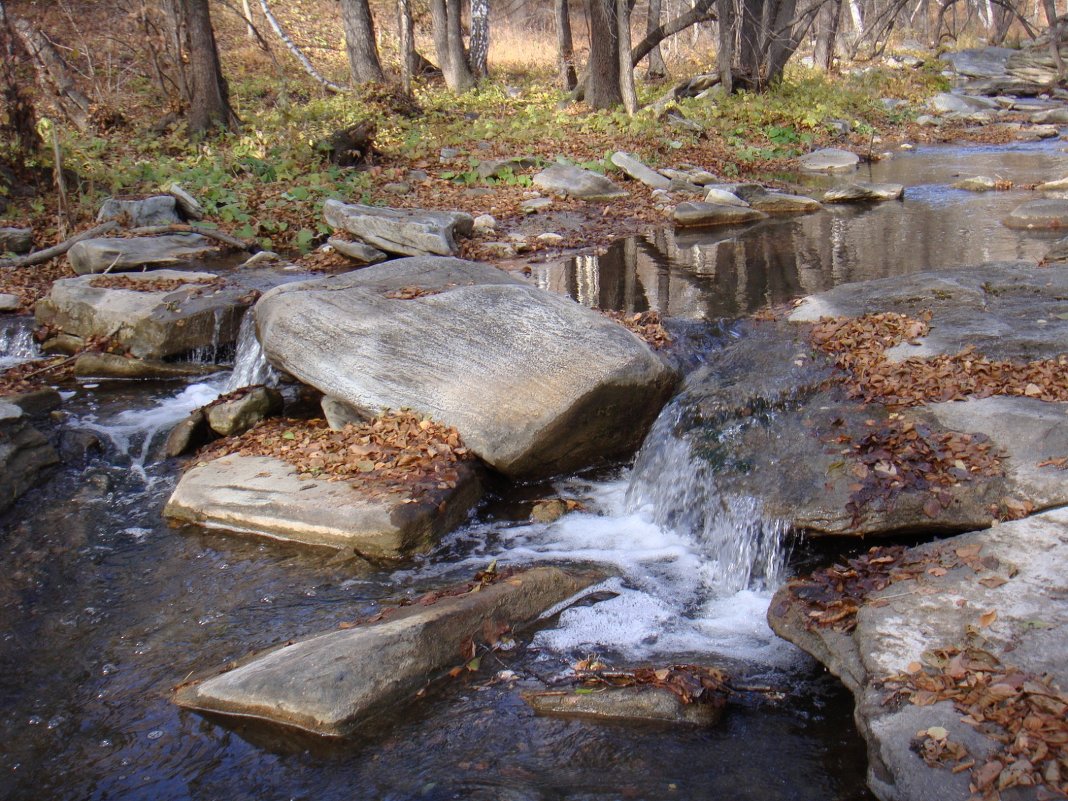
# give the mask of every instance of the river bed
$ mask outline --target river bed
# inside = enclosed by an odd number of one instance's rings
[[[115,799],[654,799],[867,800],[865,749],[853,725],[850,695],[809,658],[771,633],[763,619],[772,589],[791,571],[791,543],[775,521],[763,521],[753,503],[717,496],[713,477],[672,434],[678,404],[668,405],[634,465],[623,465],[542,484],[503,488],[433,551],[397,569],[376,568],[326,552],[164,525],[159,514],[180,467],[157,456],[162,436],[189,411],[256,375],[256,351],[247,341],[236,356],[242,380],[225,373],[195,383],[95,381],[78,385],[64,403],[65,429],[94,433],[103,445],[57,471],[46,487],[28,493],[7,516],[1,536],[7,561],[0,589],[0,798]],[[742,314],[848,281],[1000,259],[1040,259],[1052,237],[1005,229],[998,220],[1033,194],[1022,190],[976,195],[947,187],[959,175],[988,174],[1023,185],[1068,174],[1068,155],[1058,141],[974,149],[930,146],[862,169],[868,179],[906,183],[905,201],[762,223],[742,231],[659,233],[619,241],[606,255],[532,266],[534,281],[588,305],[636,311],[656,309],[687,339],[686,364],[745,330],[731,321]],[[481,669],[442,684],[415,705],[397,710],[350,741],[325,745],[183,712],[170,703],[170,689],[191,674],[282,641],[332,628],[396,598],[469,577],[495,559],[501,564],[597,563],[612,573],[599,603],[584,602],[526,631],[515,648],[484,659]],[[555,681],[590,653],[616,666],[698,661],[726,667],[743,683],[772,689],[740,698],[717,729],[614,725],[535,718],[517,691]],[[550,525],[529,522],[531,501],[559,494],[586,507]],[[0,331],[4,365],[35,355],[21,321]]]

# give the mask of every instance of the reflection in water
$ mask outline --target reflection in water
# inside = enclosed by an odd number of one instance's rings
[[[868,205],[836,205],[814,214],[773,218],[745,227],[663,230],[618,241],[602,256],[581,256],[562,263],[534,265],[534,278],[539,287],[567,294],[587,306],[636,312],[653,309],[668,317],[707,320],[736,316],[844,283],[998,260],[1039,260],[1059,233],[1012,231],[999,222],[1017,206],[1037,196],[1029,190],[975,193],[950,188],[960,176],[987,174],[1023,186],[1068,174],[1068,156],[1056,142],[983,149],[933,147],[867,166],[849,177],[792,176],[805,182],[813,197],[835,183],[858,179],[906,184],[905,201]]]

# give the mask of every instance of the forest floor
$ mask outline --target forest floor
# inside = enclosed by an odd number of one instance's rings
[[[216,17],[224,69],[241,128],[196,143],[189,140],[174,102],[152,80],[146,53],[151,37],[135,47],[138,23],[105,3],[88,0],[73,14],[69,0],[43,11],[27,0],[12,4],[11,13],[29,15],[62,44],[95,103],[99,129],[82,133],[54,118],[70,196],[65,226],[71,232],[89,227],[103,197],[150,194],[176,181],[205,205],[209,221],[228,232],[320,268],[340,259],[315,251],[330,231],[320,213],[324,199],[492,214],[497,231],[464,242],[462,256],[489,257],[484,239],[504,239],[512,232],[537,233],[537,223],[519,207],[530,194],[532,169],[509,172],[502,178],[479,179],[474,167],[483,159],[530,155],[546,166],[562,158],[597,171],[612,171],[608,158],[616,149],[634,153],[654,168],[693,165],[729,180],[754,179],[781,186],[797,155],[831,144],[872,159],[906,141],[996,141],[1008,135],[994,126],[922,128],[914,123],[927,97],[947,87],[933,55],[921,69],[904,69],[875,64],[854,65],[828,76],[797,65],[770,92],[680,100],[672,108],[676,124],[648,106],[680,79],[714,69],[714,54],[696,49],[668,63],[673,77],[654,82],[639,81],[639,99],[647,106],[634,116],[565,103],[566,93],[555,85],[550,40],[544,36],[517,45],[515,34],[504,34],[491,56],[491,75],[477,89],[458,97],[448,92],[438,77],[417,81],[411,101],[392,86],[375,86],[344,94],[329,94],[305,74],[276,39],[268,52],[247,37],[241,21],[223,7]],[[528,235],[526,258],[605,246],[615,238],[668,222],[648,186],[628,181],[629,198],[606,205],[554,200],[553,217],[569,219],[551,246]],[[39,249],[60,240],[58,197],[53,184],[53,148],[42,147],[37,191],[11,186],[0,225],[32,225]],[[318,0],[287,3],[285,26],[330,78],[345,78],[339,23]],[[361,169],[333,166],[317,144],[336,130],[367,120],[375,124],[375,153]],[[92,63],[87,42],[128,43]],[[55,280],[64,270],[58,263],[36,271],[42,282]],[[889,111],[881,101],[885,97],[908,101]],[[389,35],[383,32],[383,58],[389,71]],[[29,276],[10,276],[26,295]],[[40,100],[38,114],[50,114],[46,102]]]

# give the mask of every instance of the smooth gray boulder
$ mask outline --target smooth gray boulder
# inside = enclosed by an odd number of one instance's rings
[[[381,620],[310,637],[260,655],[231,671],[180,687],[174,699],[179,706],[199,711],[263,720],[325,736],[342,736],[352,733],[362,723],[413,698],[418,691],[456,665],[468,662],[463,643],[484,644],[493,633],[526,624],[596,581],[593,575],[570,574],[553,567],[536,567],[499,580],[475,592],[443,597],[431,604],[400,607]]]
[[[7,511],[21,495],[39,483],[50,469],[60,461],[58,455],[45,436],[31,425],[22,409],[13,403],[0,400],[0,512]]]
[[[364,242],[387,253],[403,255],[454,255],[457,251],[455,236],[470,236],[473,229],[473,218],[464,212],[444,212],[376,207],[360,204],[346,204],[334,199],[328,199],[324,204],[324,216],[327,223],[336,229],[345,230]]]
[[[713,226],[736,225],[744,224],[759,220],[766,219],[769,215],[755,209],[741,206],[702,202],[684,202],[677,205],[673,214],[673,218],[677,226]]]
[[[627,197],[628,193],[603,175],[574,166],[557,164],[542,171],[533,177],[534,185],[552,194],[595,202],[612,200]]]
[[[782,192],[765,192],[747,198],[750,207],[770,215],[783,214],[802,214],[815,212],[821,210],[822,206],[820,202],[810,197]]]
[[[178,212],[177,199],[171,195],[160,195],[139,199],[108,198],[104,201],[97,215],[97,222],[116,221],[125,227],[132,228],[151,226],[162,226],[182,223],[182,219]]]
[[[802,170],[814,172],[828,172],[852,170],[860,161],[859,156],[851,151],[835,148],[824,148],[800,157],[799,163]]]
[[[30,253],[33,246],[33,228],[24,227],[0,227],[0,253],[11,252],[18,254]]]
[[[707,187],[706,193],[703,199],[705,203],[743,207],[749,207],[749,203],[744,200],[732,192],[718,187]]]
[[[280,369],[371,416],[385,409],[409,408],[457,429],[467,447],[497,470],[512,476],[545,475],[568,471],[626,453],[637,445],[675,384],[675,376],[644,342],[616,323],[566,298],[538,289],[488,265],[452,259],[414,258],[394,261],[339,276],[279,286],[262,296],[255,310],[259,336],[269,360]]]
[[[1061,107],[1035,112],[1031,118],[1031,122],[1038,124],[1068,125],[1068,107]]]
[[[948,740],[963,744],[977,769],[999,757],[1004,769],[1021,757],[1006,752],[994,726],[967,725],[964,711],[948,700],[885,703],[890,691],[882,683],[931,663],[929,654],[939,649],[971,646],[988,654],[1006,668],[1017,669],[1033,677],[1048,676],[1056,688],[1068,687],[1068,602],[1063,591],[1063,577],[1068,567],[1068,509],[1057,510],[909,549],[901,562],[921,565],[914,577],[869,594],[856,616],[856,628],[851,632],[811,624],[804,581],[790,584],[778,591],[769,609],[768,620],[775,632],[815,656],[853,692],[856,701],[855,720],[869,747],[869,785],[878,798],[888,801],[964,801],[974,795],[969,789],[974,773],[927,765],[914,746],[918,733],[940,726]],[[1028,685],[1010,679],[1008,672],[987,677],[987,684],[1002,684],[1008,704],[1025,698]],[[1010,794],[1015,800],[1042,798],[1036,787],[1015,787]],[[1043,773],[1048,761],[1024,769]],[[962,663],[963,680],[976,669]],[[1032,683],[1039,694],[1049,692]]]
[[[245,432],[255,425],[271,416],[280,414],[283,408],[283,397],[278,390],[264,386],[250,387],[236,398],[221,399],[205,407],[206,420],[211,429],[220,436],[235,436]]]
[[[1062,472],[1037,464],[1068,454],[1068,404],[1029,397],[990,397],[889,409],[878,403],[860,404],[826,382],[835,375],[826,356],[812,347],[805,332],[791,322],[767,322],[709,357],[705,366],[690,376],[678,402],[696,422],[679,433],[694,456],[696,469],[707,462],[714,467],[715,487],[726,496],[755,498],[767,517],[816,536],[878,536],[911,531],[955,533],[984,527],[1016,503],[1027,502],[1040,510],[1068,503],[1068,484]],[[887,359],[957,354],[966,346],[975,346],[975,357],[1024,362],[1061,358],[1068,350],[1068,320],[1060,317],[1068,291],[1068,272],[1023,264],[1000,264],[848,284],[802,301],[789,320],[809,323],[825,317],[854,317],[877,312],[903,313],[915,318],[928,309],[933,315],[929,334],[887,351]],[[907,481],[892,490],[859,461],[857,446],[874,433],[908,424],[940,438],[948,432],[981,436],[1001,458],[999,471],[971,473],[938,488],[939,499],[923,481]]]
[[[1003,224],[1010,228],[1019,229],[1052,229],[1068,227],[1068,199],[1047,198],[1027,202],[1016,208],[1003,220]]]
[[[325,420],[330,428],[334,430],[340,430],[349,424],[356,425],[367,421],[367,417],[350,404],[324,394],[320,402],[321,409]]]
[[[904,194],[904,188],[901,184],[861,182],[854,182],[847,185],[831,189],[824,193],[823,198],[824,203],[875,202],[901,199]]]
[[[995,78],[1005,75],[1008,60],[1016,51],[1010,48],[998,47],[985,47],[983,48],[972,48],[954,52],[948,52],[939,56],[940,60],[948,63],[959,75],[978,78]]]
[[[184,473],[162,512],[165,517],[172,521],[301,544],[344,549],[372,559],[396,559],[433,546],[438,538],[460,524],[482,496],[478,470],[469,463],[458,465],[456,485],[450,489],[436,489],[414,500],[409,493],[395,488],[388,491],[361,489],[344,480],[331,481],[301,477],[293,465],[273,457],[228,455],[197,465]]]
[[[251,303],[246,289],[219,283],[216,274],[156,269],[151,272],[123,274],[122,280],[151,287],[154,282],[165,281],[169,284],[154,291],[139,291],[128,288],[92,285],[112,277],[89,275],[58,280],[54,283],[48,296],[37,303],[36,310],[37,325],[48,325],[65,334],[83,338],[108,337],[124,346],[137,359],[160,359],[201,348],[217,347],[235,341],[241,316]],[[181,287],[169,288],[170,281],[182,281]]]
[[[122,238],[96,238],[79,241],[70,248],[67,257],[74,271],[79,275],[108,272],[118,272],[182,264],[203,259],[219,252],[210,240],[197,234],[184,233],[157,236]]]
[[[648,167],[636,157],[623,151],[618,151],[611,156],[612,163],[631,178],[655,189],[670,189],[673,179],[660,174]],[[689,176],[685,175],[684,180],[688,180]]]
[[[169,433],[163,448],[164,455],[169,458],[177,457],[196,450],[216,438],[207,423],[207,418],[203,409],[196,409],[186,418],[177,424]]]
[[[938,93],[928,100],[928,106],[933,112],[941,114],[969,114],[986,110],[995,110],[999,108],[997,102],[989,98],[949,93]]]
[[[373,264],[389,259],[388,255],[382,251],[365,243],[342,239],[338,237],[331,237],[326,241],[328,245],[342,255],[360,264]]]

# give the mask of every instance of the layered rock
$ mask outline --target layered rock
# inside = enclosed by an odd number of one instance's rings
[[[465,213],[386,208],[357,204],[346,204],[330,198],[324,204],[324,216],[327,223],[336,229],[345,230],[363,242],[386,253],[402,255],[454,255],[457,251],[455,236],[471,236],[474,218]]]
[[[554,165],[533,176],[534,185],[552,194],[595,202],[612,200],[628,196],[626,192],[605,176],[578,167],[566,165]]]
[[[218,252],[209,239],[196,233],[124,238],[95,238],[83,240],[74,244],[66,254],[73,270],[79,275],[108,272],[118,272],[182,264],[203,259]]]
[[[568,299],[537,289],[490,266],[452,259],[412,258],[370,267],[355,273],[277,287],[263,296],[256,308],[259,337],[272,364],[370,417],[383,410],[409,408],[457,429],[468,448],[496,469],[511,476],[546,475],[575,469],[636,448],[674,385],[674,375],[646,345],[627,330]]]
[[[0,402],[0,512],[6,511],[25,492],[38,484],[50,468],[59,462],[58,455],[46,437],[29,423],[23,410],[13,403]]]

